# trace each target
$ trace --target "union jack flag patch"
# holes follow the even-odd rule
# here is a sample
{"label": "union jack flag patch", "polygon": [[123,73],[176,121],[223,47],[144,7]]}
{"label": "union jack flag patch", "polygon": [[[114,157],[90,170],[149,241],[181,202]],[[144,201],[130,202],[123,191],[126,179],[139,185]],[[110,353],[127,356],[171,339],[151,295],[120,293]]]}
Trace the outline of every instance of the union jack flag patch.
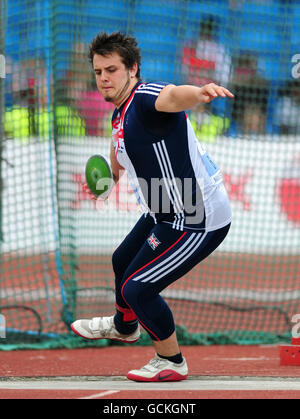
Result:
{"label": "union jack flag patch", "polygon": [[152,233],[150,237],[147,240],[148,243],[153,250],[155,250],[161,242],[158,240],[154,233]]}

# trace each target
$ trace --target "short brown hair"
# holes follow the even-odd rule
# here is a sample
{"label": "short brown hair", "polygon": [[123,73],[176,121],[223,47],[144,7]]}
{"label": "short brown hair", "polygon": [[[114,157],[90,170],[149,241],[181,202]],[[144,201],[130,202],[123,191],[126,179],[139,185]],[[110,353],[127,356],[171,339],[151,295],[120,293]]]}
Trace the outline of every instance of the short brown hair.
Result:
{"label": "short brown hair", "polygon": [[137,45],[137,42],[135,38],[130,36],[127,36],[119,32],[115,32],[111,34],[108,34],[104,32],[100,32],[92,41],[90,45],[89,52],[89,59],[92,64],[95,53],[104,56],[108,55],[116,51],[120,56],[124,65],[127,69],[131,69],[136,62],[138,67],[136,76],[140,81],[140,75],[141,57],[140,50]]}

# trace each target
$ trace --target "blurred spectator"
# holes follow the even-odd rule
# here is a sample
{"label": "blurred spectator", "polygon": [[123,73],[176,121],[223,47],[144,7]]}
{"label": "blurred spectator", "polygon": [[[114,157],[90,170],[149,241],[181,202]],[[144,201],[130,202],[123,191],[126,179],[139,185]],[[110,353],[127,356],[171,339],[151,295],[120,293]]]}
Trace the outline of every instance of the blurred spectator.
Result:
{"label": "blurred spectator", "polygon": [[32,58],[19,61],[11,61],[7,71],[11,73],[11,88],[14,102],[16,101],[23,106],[34,105],[45,106],[47,103],[47,74],[45,62],[39,58]]}
{"label": "blurred spectator", "polygon": [[81,98],[75,102],[80,115],[85,121],[87,131],[87,135],[94,136],[109,136],[110,134],[109,130],[110,124],[109,124],[111,117],[113,109],[113,105],[110,103],[105,101],[103,97],[99,92],[95,90],[90,91],[82,92]]}
{"label": "blurred spectator", "polygon": [[199,104],[198,106],[192,109],[190,116],[190,120],[196,135],[200,142],[211,143],[215,142],[220,135],[224,134],[228,131],[230,124],[229,118],[223,118],[211,112],[211,104]]}
{"label": "blurred spectator", "polygon": [[232,105],[232,119],[236,125],[238,134],[252,135],[265,134],[267,109],[270,87],[269,82],[262,77],[258,72],[258,64],[256,56],[246,53],[242,53],[236,60],[231,88],[231,90],[236,95]]}
{"label": "blurred spectator", "polygon": [[195,42],[187,43],[183,49],[183,59],[182,57],[183,71],[188,83],[201,86],[208,83],[213,82],[227,87],[230,79],[231,62],[231,58],[226,48],[218,40],[217,33],[221,23],[213,16],[209,16],[200,23],[199,39]]}
{"label": "blurred spectator", "polygon": [[4,127],[5,133],[8,138],[16,138],[28,141],[28,137],[42,137],[49,138],[49,135],[53,135],[53,130],[55,126],[57,135],[64,136],[85,136],[85,130],[84,123],[74,109],[65,103],[56,102],[55,112],[53,112],[53,85],[52,80],[47,81],[47,70],[44,61],[40,59],[31,59],[12,64],[13,73],[12,76],[12,105],[6,108],[4,120]]}
{"label": "blurred spectator", "polygon": [[279,90],[279,99],[275,109],[275,123],[279,128],[279,133],[283,135],[300,135],[300,79],[295,79],[287,82],[283,89]]}
{"label": "blurred spectator", "polygon": [[108,128],[109,124],[108,121],[113,112],[114,106],[110,103],[106,102],[103,97],[98,91],[96,87],[92,66],[88,60],[88,46],[83,43],[76,43],[70,58],[70,68],[66,73],[67,94],[70,100],[74,105],[85,122],[87,135],[94,136],[104,136],[109,135]]}

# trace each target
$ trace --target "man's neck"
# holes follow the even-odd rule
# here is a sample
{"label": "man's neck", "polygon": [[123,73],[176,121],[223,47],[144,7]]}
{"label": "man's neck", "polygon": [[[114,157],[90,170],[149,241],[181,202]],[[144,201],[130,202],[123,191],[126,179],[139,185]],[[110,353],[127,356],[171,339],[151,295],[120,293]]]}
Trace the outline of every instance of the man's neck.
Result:
{"label": "man's neck", "polygon": [[128,98],[132,90],[138,81],[139,80],[135,77],[136,78],[130,79],[130,82],[128,86],[120,98],[121,99],[116,102],[118,103],[115,103],[116,108],[120,108]]}

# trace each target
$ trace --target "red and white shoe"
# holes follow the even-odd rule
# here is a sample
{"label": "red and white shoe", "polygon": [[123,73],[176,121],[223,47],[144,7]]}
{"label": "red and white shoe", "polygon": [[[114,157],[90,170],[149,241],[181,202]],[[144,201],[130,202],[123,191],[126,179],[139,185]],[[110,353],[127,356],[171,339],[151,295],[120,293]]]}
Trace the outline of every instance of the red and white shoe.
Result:
{"label": "red and white shoe", "polygon": [[71,325],[73,332],[80,336],[84,338],[93,340],[98,339],[108,339],[120,341],[127,343],[133,343],[137,341],[140,335],[140,331],[139,326],[136,331],[129,335],[125,335],[118,332],[115,327],[114,320],[114,316],[110,317],[95,317],[91,319],[82,319],[74,321]]}
{"label": "red and white shoe", "polygon": [[177,364],[165,359],[163,359],[156,355],[154,358],[149,361],[149,363],[138,370],[132,370],[127,374],[127,378],[134,381],[151,382],[178,381],[186,379],[188,375],[188,370],[187,363],[184,357],[182,363]]}

